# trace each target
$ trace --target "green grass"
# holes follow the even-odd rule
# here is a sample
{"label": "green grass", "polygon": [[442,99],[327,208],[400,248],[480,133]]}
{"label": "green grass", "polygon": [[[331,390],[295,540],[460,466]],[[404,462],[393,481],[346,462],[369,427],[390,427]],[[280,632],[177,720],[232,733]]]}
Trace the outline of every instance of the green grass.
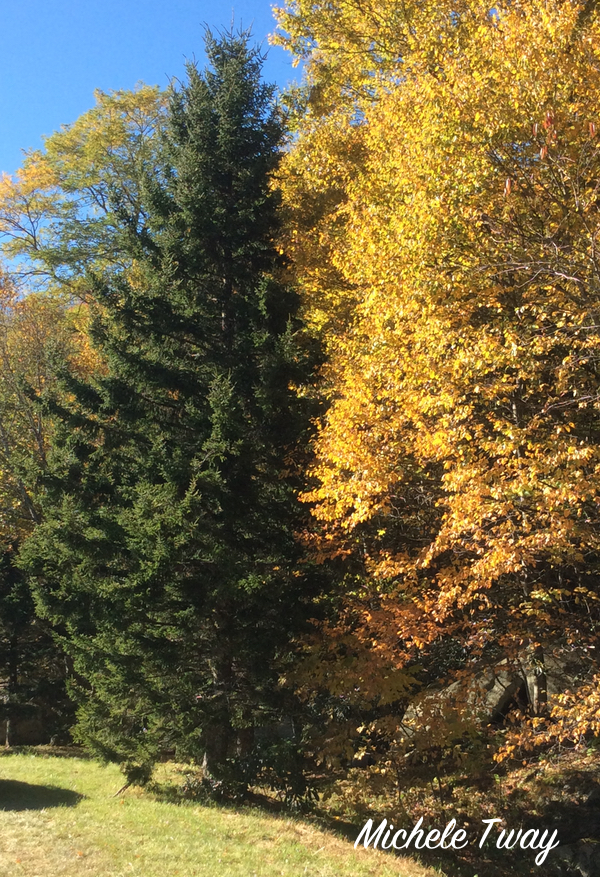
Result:
{"label": "green grass", "polygon": [[0,877],[128,877],[172,877],[276,877],[430,877],[435,873],[409,860],[353,848],[352,843],[305,820],[268,814],[256,808],[234,809],[190,803],[169,803],[141,790],[128,790],[121,797],[113,797],[122,784],[122,776],[114,766],[103,766],[86,759],[23,753],[0,755]]}

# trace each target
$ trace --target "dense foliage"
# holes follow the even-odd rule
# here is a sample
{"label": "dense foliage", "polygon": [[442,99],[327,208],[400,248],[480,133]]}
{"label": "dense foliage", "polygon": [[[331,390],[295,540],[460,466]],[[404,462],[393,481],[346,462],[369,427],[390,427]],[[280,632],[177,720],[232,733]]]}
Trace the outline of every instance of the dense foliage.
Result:
{"label": "dense foliage", "polygon": [[[519,674],[527,684],[526,704],[534,730],[516,738],[527,745],[554,738],[576,740],[599,729],[597,700],[599,431],[598,319],[598,18],[592,4],[556,2],[482,3],[299,3],[280,13],[290,46],[307,62],[307,90],[298,96],[298,140],[286,159],[283,188],[292,220],[289,236],[309,316],[328,346],[327,387],[332,404],[320,430],[310,499],[323,526],[317,548],[325,555],[353,557],[362,569],[360,585],[351,578],[337,620],[323,631],[324,662],[313,655],[306,691],[313,695],[316,667],[326,689],[340,691],[349,671],[358,682],[351,697],[364,706],[395,705],[371,730],[387,737],[401,761],[422,725],[429,739],[460,740],[455,721],[476,721],[490,677]],[[566,675],[574,693],[564,695]]]}

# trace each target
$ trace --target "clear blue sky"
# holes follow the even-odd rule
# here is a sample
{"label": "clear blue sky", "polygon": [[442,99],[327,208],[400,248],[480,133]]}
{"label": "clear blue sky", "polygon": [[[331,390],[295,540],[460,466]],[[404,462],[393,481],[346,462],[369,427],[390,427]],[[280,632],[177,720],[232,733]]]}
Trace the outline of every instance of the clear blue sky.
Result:
{"label": "clear blue sky", "polygon": [[4,0],[2,7],[3,46],[0,55],[0,171],[11,173],[22,163],[22,149],[41,147],[41,137],[74,120],[94,103],[93,92],[96,87],[104,91],[133,88],[138,81],[166,86],[172,76],[182,78],[185,59],[195,58],[203,65],[203,24],[215,29],[228,27],[233,19],[236,25],[252,26],[254,38],[268,49],[268,58],[264,68],[265,78],[282,86],[300,76],[298,69],[292,67],[290,56],[278,47],[268,47],[266,37],[275,27],[269,0],[106,0]]}

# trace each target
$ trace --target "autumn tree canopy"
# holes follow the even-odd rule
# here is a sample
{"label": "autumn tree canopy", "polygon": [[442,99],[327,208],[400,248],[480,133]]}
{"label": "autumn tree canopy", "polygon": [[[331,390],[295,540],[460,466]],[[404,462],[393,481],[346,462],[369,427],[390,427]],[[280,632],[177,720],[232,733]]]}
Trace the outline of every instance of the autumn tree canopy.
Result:
{"label": "autumn tree canopy", "polygon": [[[599,727],[593,678],[597,670],[599,486],[599,341],[598,184],[599,19],[591,4],[558,2],[480,3],[305,3],[300,0],[279,13],[289,46],[307,62],[307,88],[297,96],[297,139],[285,162],[283,188],[290,220],[287,245],[295,260],[309,318],[324,338],[331,358],[324,374],[331,405],[319,431],[313,486],[305,495],[322,527],[318,548],[324,556],[348,556],[363,565],[363,585],[351,589],[324,641],[323,683],[331,687],[350,667],[358,681],[353,696],[372,703],[420,698],[424,716],[427,688],[440,689],[440,675],[464,682],[453,690],[453,704],[473,697],[473,677],[485,669],[525,668],[535,681],[530,706],[539,735],[572,737]],[[545,679],[548,659],[577,664],[580,690],[576,709],[554,701],[554,720],[547,719]],[[422,670],[441,647],[457,658],[432,677]],[[405,733],[395,722],[389,734],[398,741]]]}

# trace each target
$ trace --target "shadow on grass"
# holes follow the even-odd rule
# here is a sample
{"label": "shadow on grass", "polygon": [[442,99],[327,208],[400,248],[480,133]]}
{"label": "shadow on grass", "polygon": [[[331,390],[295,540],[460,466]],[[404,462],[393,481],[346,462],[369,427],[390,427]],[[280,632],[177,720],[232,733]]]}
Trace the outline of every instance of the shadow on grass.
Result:
{"label": "shadow on grass", "polygon": [[0,779],[0,811],[13,811],[36,810],[65,806],[74,806],[85,797],[74,791],[53,786],[35,785],[19,781]]}
{"label": "shadow on grass", "polygon": [[313,826],[318,826],[353,843],[365,822],[351,822],[325,814],[313,805],[298,809],[286,807],[283,802],[271,795],[250,790],[242,800],[236,801],[226,799],[217,801],[200,792],[194,795],[193,790],[199,790],[199,785],[192,788],[191,795],[189,787],[178,785],[174,782],[153,783],[148,786],[148,790],[156,800],[178,805],[196,805],[214,807],[222,810],[238,812],[250,809],[261,812],[271,817],[286,819],[293,818],[306,821]]}

